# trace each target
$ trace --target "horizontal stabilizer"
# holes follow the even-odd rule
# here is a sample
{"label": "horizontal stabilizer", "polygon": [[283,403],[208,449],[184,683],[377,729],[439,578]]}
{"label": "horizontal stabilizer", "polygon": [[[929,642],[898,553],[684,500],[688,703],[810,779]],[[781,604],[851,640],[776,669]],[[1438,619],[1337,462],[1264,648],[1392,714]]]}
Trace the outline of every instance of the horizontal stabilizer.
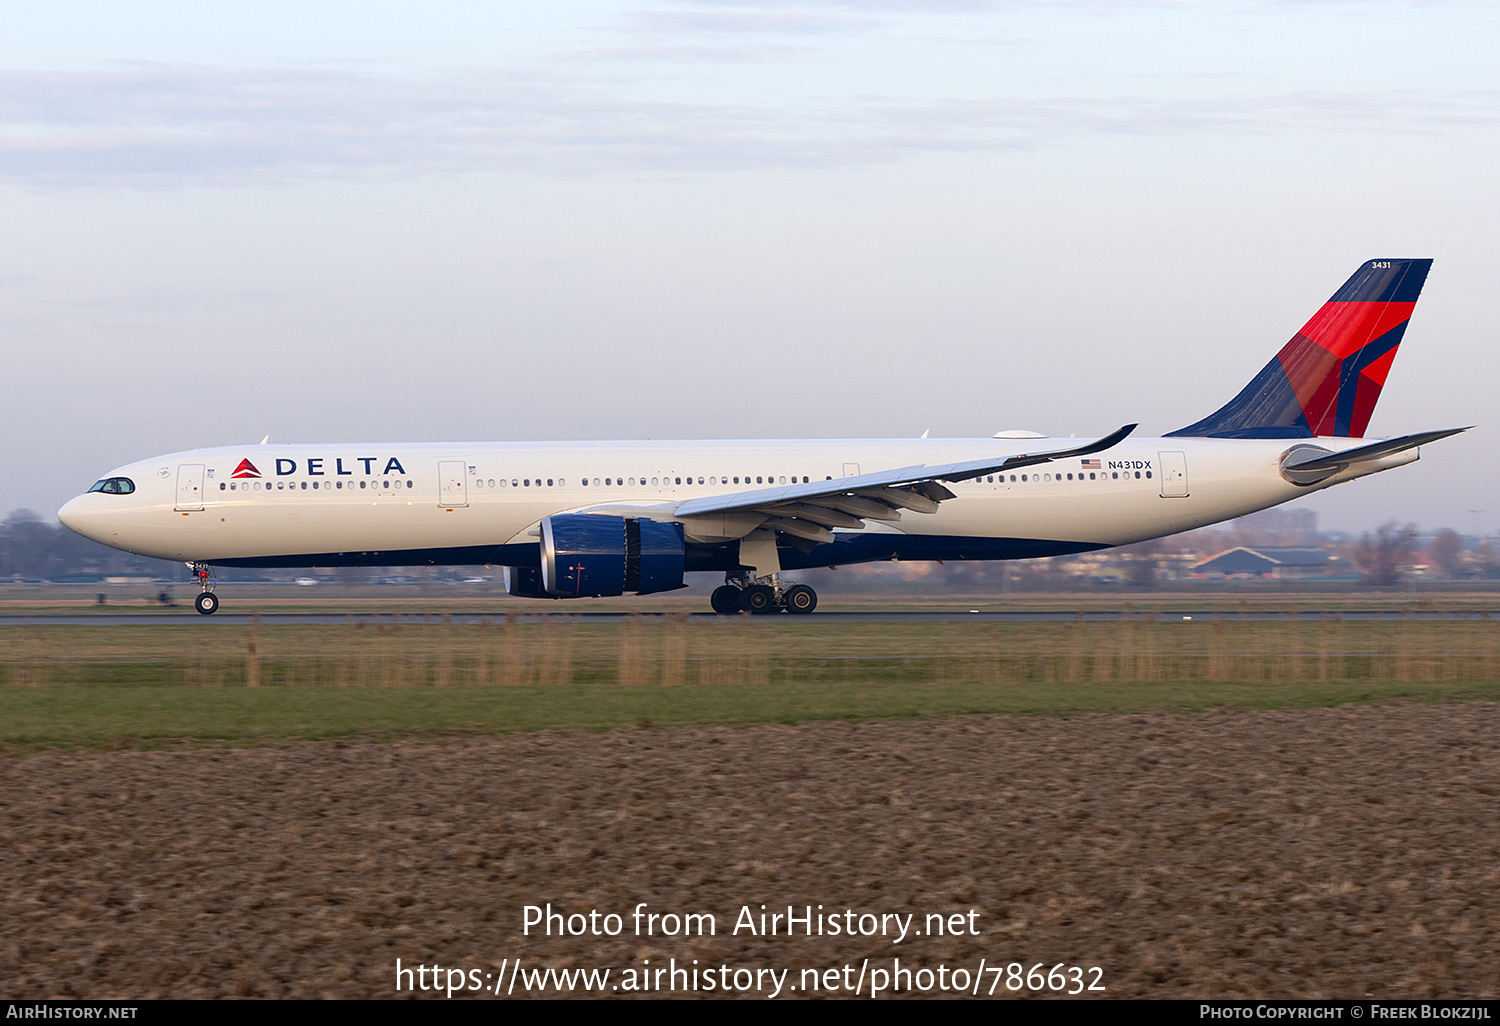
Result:
{"label": "horizontal stabilizer", "polygon": [[1298,450],[1289,455],[1283,464],[1283,470],[1300,474],[1324,472],[1331,473],[1338,471],[1354,463],[1377,459],[1408,450],[1471,429],[1463,427],[1423,432],[1402,436],[1339,452],[1328,453],[1310,449]]}

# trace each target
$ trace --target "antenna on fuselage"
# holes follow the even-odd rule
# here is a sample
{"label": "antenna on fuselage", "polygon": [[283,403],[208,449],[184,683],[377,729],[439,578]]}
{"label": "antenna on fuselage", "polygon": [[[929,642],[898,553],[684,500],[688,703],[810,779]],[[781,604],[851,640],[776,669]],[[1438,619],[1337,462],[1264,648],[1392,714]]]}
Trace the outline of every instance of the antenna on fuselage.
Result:
{"label": "antenna on fuselage", "polygon": [[264,445],[268,444],[270,436],[271,435],[267,434],[262,439],[259,444]]}

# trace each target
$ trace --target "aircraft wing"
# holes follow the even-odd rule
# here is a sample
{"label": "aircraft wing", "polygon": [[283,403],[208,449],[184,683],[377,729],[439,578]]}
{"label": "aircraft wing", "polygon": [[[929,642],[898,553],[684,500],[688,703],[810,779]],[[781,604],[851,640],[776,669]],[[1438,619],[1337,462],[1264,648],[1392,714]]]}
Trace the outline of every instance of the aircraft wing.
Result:
{"label": "aircraft wing", "polygon": [[902,509],[920,513],[935,513],[940,502],[956,497],[944,484],[1072,457],[1083,456],[1109,449],[1127,437],[1138,426],[1131,423],[1100,439],[1078,447],[932,466],[920,465],[843,478],[744,491],[684,501],[673,508],[673,515],[679,518],[732,514],[747,514],[765,517],[763,525],[812,542],[832,541],[831,527],[862,528],[865,520],[899,521]]}

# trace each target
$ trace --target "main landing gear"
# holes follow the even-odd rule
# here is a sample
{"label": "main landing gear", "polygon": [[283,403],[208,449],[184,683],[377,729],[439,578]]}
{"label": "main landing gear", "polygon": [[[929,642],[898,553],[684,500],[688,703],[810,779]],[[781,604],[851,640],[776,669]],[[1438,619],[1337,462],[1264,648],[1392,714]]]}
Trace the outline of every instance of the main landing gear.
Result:
{"label": "main landing gear", "polygon": [[190,567],[201,588],[200,594],[193,601],[198,614],[211,615],[216,612],[219,606],[219,601],[214,593],[215,584],[208,565],[200,563],[189,563]]}
{"label": "main landing gear", "polygon": [[785,586],[774,575],[757,579],[752,583],[748,576],[726,574],[726,584],[716,589],[711,595],[711,604],[714,611],[722,616],[744,612],[759,615],[781,612],[804,614],[812,613],[817,605],[817,594],[812,588],[801,584]]}

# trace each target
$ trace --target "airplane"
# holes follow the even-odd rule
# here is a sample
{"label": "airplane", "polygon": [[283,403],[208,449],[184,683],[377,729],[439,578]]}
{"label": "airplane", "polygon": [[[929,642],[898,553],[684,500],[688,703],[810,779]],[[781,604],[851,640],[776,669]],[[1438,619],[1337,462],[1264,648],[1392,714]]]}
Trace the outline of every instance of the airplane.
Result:
{"label": "airplane", "polygon": [[1420,446],[1468,429],[1451,428],[1370,441],[1363,437],[1432,262],[1426,258],[1366,261],[1239,393],[1216,412],[1159,438],[1135,438],[1133,423],[1098,438],[1059,440],[1016,430],[978,439],[692,441],[257,445],[194,449],[117,467],[60,509],[61,523],[92,540],[129,552],[188,563],[200,586],[195,609],[208,616],[220,606],[211,568],[500,565],[511,596],[562,598],[652,594],[683,588],[686,573],[724,573],[710,601],[716,613],[812,613],[818,600],[811,586],[782,582],[782,572],[887,560],[998,560],[1074,554],[1142,541],[1228,520],[1418,459]]}

